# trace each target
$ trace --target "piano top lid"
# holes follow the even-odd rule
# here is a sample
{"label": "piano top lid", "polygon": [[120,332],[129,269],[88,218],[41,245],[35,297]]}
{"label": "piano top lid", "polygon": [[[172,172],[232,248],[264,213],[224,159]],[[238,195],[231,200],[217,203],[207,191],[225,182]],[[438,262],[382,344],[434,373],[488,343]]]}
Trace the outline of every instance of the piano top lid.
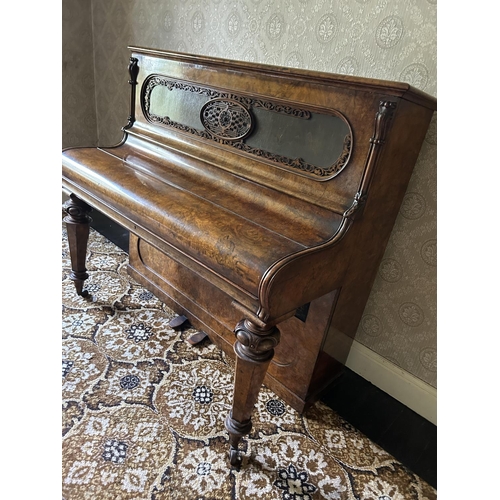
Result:
{"label": "piano top lid", "polygon": [[381,92],[398,97],[433,110],[437,110],[437,99],[430,95],[404,82],[376,79],[294,68],[215,57],[133,46],[128,46],[129,50],[141,54],[193,64],[202,64],[206,66],[212,66],[262,74],[269,74],[276,78],[284,77],[311,83],[338,85],[360,90]]}

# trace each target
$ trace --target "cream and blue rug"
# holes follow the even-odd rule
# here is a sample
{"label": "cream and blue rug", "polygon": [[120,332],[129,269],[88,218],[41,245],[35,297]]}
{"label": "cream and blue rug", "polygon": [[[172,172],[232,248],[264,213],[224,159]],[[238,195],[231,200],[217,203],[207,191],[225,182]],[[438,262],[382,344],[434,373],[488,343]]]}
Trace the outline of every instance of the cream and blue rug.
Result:
{"label": "cream and blue rug", "polygon": [[302,417],[265,387],[261,392],[253,419],[254,429],[244,442],[246,449],[241,471],[230,470],[228,463],[228,444],[224,421],[231,404],[233,361],[208,341],[192,348],[185,340],[196,330],[175,331],[167,325],[175,314],[148,291],[132,280],[126,272],[128,255],[97,232],[91,230],[87,268],[90,276],[85,285],[92,295],[91,301],[77,297],[72,280],[68,279],[70,264],[66,233],[63,225],[62,252],[62,400],[62,494],[64,500],[262,499],[293,500],[339,499],[354,500],[436,500],[436,491],[322,403],[317,403]]}

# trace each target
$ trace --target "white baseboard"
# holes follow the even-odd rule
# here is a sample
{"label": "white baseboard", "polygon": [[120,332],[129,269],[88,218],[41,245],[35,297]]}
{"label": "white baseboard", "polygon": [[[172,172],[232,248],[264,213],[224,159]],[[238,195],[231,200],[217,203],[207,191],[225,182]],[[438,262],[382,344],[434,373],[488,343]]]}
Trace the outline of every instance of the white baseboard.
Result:
{"label": "white baseboard", "polygon": [[437,425],[437,389],[433,387],[395,365],[373,351],[358,342],[354,341],[350,350],[346,365],[350,369],[434,424]]}

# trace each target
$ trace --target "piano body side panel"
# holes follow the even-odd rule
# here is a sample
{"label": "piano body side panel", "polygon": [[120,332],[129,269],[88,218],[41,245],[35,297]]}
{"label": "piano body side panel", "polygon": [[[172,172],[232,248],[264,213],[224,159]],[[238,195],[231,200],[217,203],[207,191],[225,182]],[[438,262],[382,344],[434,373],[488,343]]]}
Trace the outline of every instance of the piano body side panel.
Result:
{"label": "piano body side panel", "polygon": [[353,223],[351,236],[357,241],[352,247],[351,260],[333,313],[331,325],[326,341],[325,350],[341,363],[345,363],[379,268],[382,260],[405,194],[427,130],[433,115],[433,111],[410,102],[401,100],[387,139],[372,180],[366,204],[360,218]]}
{"label": "piano body side panel", "polygon": [[[366,202],[341,240],[316,251],[307,251],[265,276],[261,284],[259,295],[265,311],[273,318],[299,305],[322,295],[332,289],[339,289],[339,297],[335,305],[330,332],[327,339],[328,352],[340,362],[345,363],[384,253],[424,139],[433,111],[408,101],[400,100],[381,149],[371,177]],[[340,335],[344,340],[333,339],[334,335]]]}

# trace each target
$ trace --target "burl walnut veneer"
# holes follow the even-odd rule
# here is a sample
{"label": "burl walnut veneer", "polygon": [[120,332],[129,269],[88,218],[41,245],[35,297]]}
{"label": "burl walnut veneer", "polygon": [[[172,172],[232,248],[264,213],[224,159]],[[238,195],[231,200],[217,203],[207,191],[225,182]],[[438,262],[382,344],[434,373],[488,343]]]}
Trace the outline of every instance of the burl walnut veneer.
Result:
{"label": "burl walnut veneer", "polygon": [[212,341],[236,359],[233,404],[225,423],[230,439],[230,463],[240,467],[239,441],[251,428],[251,413],[263,382],[300,412],[338,372],[346,353],[331,357],[322,349],[326,336],[338,333],[353,338],[437,101],[405,84],[132,47],[128,75],[131,92],[130,114],[122,141],[114,147],[72,148],[62,152],[63,187],[72,194],[65,207],[74,281],[77,293],[84,296],[85,264],[91,205],[131,231],[129,273],[179,314],[185,314],[193,325],[206,332]]}

